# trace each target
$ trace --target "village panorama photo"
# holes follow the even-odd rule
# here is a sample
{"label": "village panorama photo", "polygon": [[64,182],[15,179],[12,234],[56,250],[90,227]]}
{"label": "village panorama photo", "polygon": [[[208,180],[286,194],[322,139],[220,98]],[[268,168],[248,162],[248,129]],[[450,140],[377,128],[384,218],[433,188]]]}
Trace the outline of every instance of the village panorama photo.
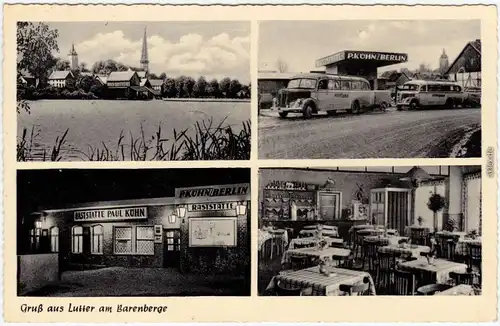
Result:
{"label": "village panorama photo", "polygon": [[232,22],[17,22],[17,161],[140,161],[163,160],[249,160],[251,147],[250,116],[250,23],[244,21]]}

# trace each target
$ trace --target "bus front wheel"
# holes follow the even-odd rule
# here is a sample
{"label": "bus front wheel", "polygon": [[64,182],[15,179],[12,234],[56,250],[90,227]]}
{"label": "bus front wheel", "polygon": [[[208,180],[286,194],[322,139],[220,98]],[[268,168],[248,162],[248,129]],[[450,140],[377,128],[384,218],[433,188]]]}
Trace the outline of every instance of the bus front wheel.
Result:
{"label": "bus front wheel", "polygon": [[288,112],[279,112],[279,116],[282,118],[286,118],[288,114]]}
{"label": "bus front wheel", "polygon": [[303,117],[307,119],[311,118],[312,116],[312,114],[313,110],[311,105],[309,104],[308,104],[304,107],[303,112]]}
{"label": "bus front wheel", "polygon": [[412,101],[410,104],[410,110],[417,110],[418,108],[418,102],[416,101]]}
{"label": "bus front wheel", "polygon": [[351,106],[351,112],[354,114],[359,114],[360,112],[360,107],[358,102],[356,101],[357,102],[353,102]]}

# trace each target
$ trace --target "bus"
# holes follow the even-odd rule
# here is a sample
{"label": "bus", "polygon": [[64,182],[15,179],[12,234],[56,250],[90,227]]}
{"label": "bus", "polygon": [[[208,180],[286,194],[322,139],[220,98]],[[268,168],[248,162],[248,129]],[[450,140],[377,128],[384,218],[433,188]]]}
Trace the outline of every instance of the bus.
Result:
{"label": "bus", "polygon": [[447,81],[412,80],[407,82],[402,86],[398,88],[396,103],[397,109],[400,111],[404,109],[415,110],[423,108],[440,107],[453,108],[464,103],[465,95],[461,86],[453,82]]}
{"label": "bus", "polygon": [[355,76],[348,76],[320,73],[310,73],[295,76],[290,79],[286,88],[279,90],[276,99],[275,106],[281,118],[285,118],[290,113],[302,113],[304,118],[309,118],[313,115],[321,112],[325,112],[329,115],[334,115],[339,111],[346,111],[354,114],[358,114],[366,110],[378,107],[384,110],[390,105],[390,91],[379,91],[371,90],[368,80]]}

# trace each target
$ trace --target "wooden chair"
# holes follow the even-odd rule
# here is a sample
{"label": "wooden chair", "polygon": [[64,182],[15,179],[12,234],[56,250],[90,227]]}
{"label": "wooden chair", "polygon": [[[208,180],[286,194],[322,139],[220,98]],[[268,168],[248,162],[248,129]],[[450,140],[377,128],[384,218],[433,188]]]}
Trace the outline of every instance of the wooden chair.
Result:
{"label": "wooden chair", "polygon": [[415,289],[416,285],[415,276],[413,273],[396,270],[393,273],[393,281],[391,284],[389,293],[392,295],[415,295]]}
{"label": "wooden chair", "polygon": [[286,244],[284,240],[280,237],[275,237],[270,240],[272,240],[271,259],[276,256],[282,256],[284,253],[286,248]]}
{"label": "wooden chair", "polygon": [[435,293],[444,291],[451,288],[453,286],[446,284],[427,284],[429,285],[422,286],[417,289],[417,295],[421,295],[425,296],[434,295]]}
{"label": "wooden chair", "polygon": [[259,260],[262,261],[268,261],[272,260],[272,239],[267,239],[262,245],[261,249],[259,252]]}
{"label": "wooden chair", "polygon": [[475,266],[478,270],[478,285],[482,285],[482,246],[481,244],[471,243],[467,243],[467,253],[468,251],[467,260],[467,264],[470,270],[472,271]]}
{"label": "wooden chair", "polygon": [[364,270],[365,266],[365,262],[368,262],[368,270],[371,274],[376,272],[377,255],[378,247],[377,241],[363,240],[362,249],[362,269]]}
{"label": "wooden chair", "polygon": [[310,267],[309,258],[307,257],[303,257],[291,256],[290,259],[291,269],[293,270],[297,270],[304,269],[308,267]]}
{"label": "wooden chair", "polygon": [[377,289],[389,289],[390,282],[396,265],[396,258],[401,256],[399,253],[390,253],[378,252],[377,259],[378,257],[376,280],[377,291],[380,291]]}
{"label": "wooden chair", "polygon": [[357,230],[355,233],[354,244],[354,249],[353,249],[356,259],[358,256],[359,253],[362,257],[362,251],[364,235],[360,234],[357,233],[362,230],[361,228],[361,230]]}
{"label": "wooden chair", "polygon": [[279,280],[276,284],[274,291],[274,294],[277,296],[302,296],[305,291],[301,288],[286,288],[282,286],[280,281]]}
{"label": "wooden chair", "polygon": [[341,291],[348,294],[350,296],[355,296],[353,295],[360,296],[367,295],[370,286],[368,277],[365,277],[362,284],[353,285],[341,284],[340,283],[339,290]]}
{"label": "wooden chair", "polygon": [[450,272],[449,275],[453,282],[453,285],[458,286],[456,285],[464,284],[469,285],[473,285],[474,281],[474,275],[469,268],[466,273]]}
{"label": "wooden chair", "polygon": [[428,245],[428,239],[429,233],[428,229],[411,229],[410,234],[411,243],[419,245],[424,246]]}
{"label": "wooden chair", "polygon": [[354,264],[354,257],[352,254],[348,256],[334,256],[332,257],[334,261],[337,261],[337,267],[341,268],[352,269]]}

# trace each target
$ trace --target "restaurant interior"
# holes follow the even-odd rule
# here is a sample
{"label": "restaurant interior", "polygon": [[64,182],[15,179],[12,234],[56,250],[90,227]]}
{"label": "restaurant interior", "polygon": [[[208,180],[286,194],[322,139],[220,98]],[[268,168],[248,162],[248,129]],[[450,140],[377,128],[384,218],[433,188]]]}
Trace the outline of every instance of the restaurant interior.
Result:
{"label": "restaurant interior", "polygon": [[272,168],[259,170],[259,182],[258,279],[259,295],[273,296],[428,295],[477,295],[481,293],[482,232],[481,227],[481,166],[401,166],[367,167],[300,168]]}

